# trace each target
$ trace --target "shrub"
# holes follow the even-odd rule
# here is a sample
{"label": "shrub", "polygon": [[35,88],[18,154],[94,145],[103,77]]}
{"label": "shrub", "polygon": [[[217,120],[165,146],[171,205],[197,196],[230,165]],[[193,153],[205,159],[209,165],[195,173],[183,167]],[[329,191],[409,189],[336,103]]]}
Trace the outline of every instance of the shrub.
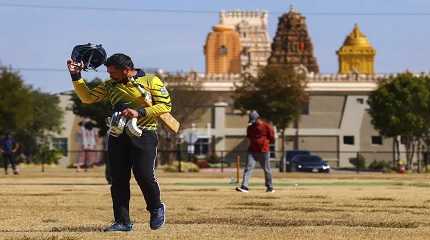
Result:
{"label": "shrub", "polygon": [[208,161],[203,159],[198,159],[200,160],[196,160],[195,163],[199,168],[208,168],[209,166],[209,165]]}
{"label": "shrub", "polygon": [[47,164],[58,164],[58,162],[61,158],[62,156],[62,152],[58,150],[54,149],[49,149],[48,145],[41,145],[36,151],[33,157],[33,163],[37,163],[38,164],[42,163]]}
{"label": "shrub", "polygon": [[[199,167],[195,164],[191,162],[181,162],[181,171],[184,172],[199,172]],[[178,172],[179,161],[175,161],[168,165],[164,168],[164,171],[169,172]]]}
{"label": "shrub", "polygon": [[385,171],[392,168],[391,167],[391,166],[389,162],[383,161],[377,161],[375,160],[373,161],[369,164],[368,169],[372,170],[376,170]]}
{"label": "shrub", "polygon": [[220,162],[220,157],[219,157],[215,154],[211,154],[208,159],[208,162],[211,163],[216,163]]}
{"label": "shrub", "polygon": [[357,157],[353,158],[350,158],[349,161],[352,165],[354,165],[355,168],[364,169],[366,166],[365,161],[366,163],[366,160],[360,153],[357,160]]}

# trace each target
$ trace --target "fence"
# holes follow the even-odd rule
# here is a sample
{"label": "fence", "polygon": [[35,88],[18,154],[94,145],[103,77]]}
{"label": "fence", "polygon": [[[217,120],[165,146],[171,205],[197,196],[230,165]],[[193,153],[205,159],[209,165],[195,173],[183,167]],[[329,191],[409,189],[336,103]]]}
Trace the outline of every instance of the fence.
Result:
{"label": "fence", "polygon": [[[222,172],[223,168],[236,167],[236,162],[238,158],[241,168],[245,165],[248,153],[247,151],[214,151],[204,154],[193,154],[186,151],[178,151],[177,149],[169,150],[162,149],[158,151],[157,159],[157,163],[163,165],[175,161],[199,163],[200,167],[206,167],[219,168]],[[338,151],[316,150],[312,150],[310,154],[319,156],[333,168],[353,167],[357,167],[356,159],[359,159],[361,163],[358,167],[363,168],[372,164],[377,163],[384,162],[388,165],[393,165],[393,151]],[[107,160],[107,155],[106,151],[100,150],[93,150],[89,151],[68,151],[66,155],[69,167],[75,167],[86,168],[94,166],[103,165]],[[279,168],[281,163],[280,159],[286,155],[279,151],[272,151],[270,154],[270,161],[273,168]],[[427,166],[430,154],[421,153],[420,157],[422,160],[422,166]],[[405,151],[399,154],[405,156]],[[1,160],[0,165],[4,162]],[[417,167],[416,162],[414,167]],[[400,157],[404,160],[406,158]]]}

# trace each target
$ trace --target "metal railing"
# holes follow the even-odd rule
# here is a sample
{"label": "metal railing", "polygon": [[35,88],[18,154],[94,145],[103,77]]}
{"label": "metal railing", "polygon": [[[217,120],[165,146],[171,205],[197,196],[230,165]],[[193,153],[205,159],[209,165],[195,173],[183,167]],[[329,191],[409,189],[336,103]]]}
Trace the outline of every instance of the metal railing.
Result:
{"label": "metal railing", "polygon": [[[222,151],[215,151],[205,152],[197,151],[193,153],[176,149],[167,150],[165,149],[158,149],[157,164],[164,165],[175,161],[184,162],[191,162],[195,163],[201,168],[217,168],[222,172],[227,168],[235,168],[238,163],[241,168],[245,165],[248,156],[248,152],[244,150]],[[347,165],[350,168],[358,166],[357,171],[363,170],[372,164],[380,162],[384,162],[388,165],[393,165],[393,151],[349,151],[311,150],[310,154],[319,156],[333,168],[342,168]],[[78,150],[76,151],[68,151],[66,155],[69,167],[74,167],[86,169],[95,166],[103,165],[107,160],[107,152],[103,150]],[[270,153],[270,161],[273,168],[281,168],[282,161],[280,160],[287,155],[279,151],[273,152]],[[430,162],[430,154],[421,153],[420,156],[422,166],[427,166]],[[400,159],[405,160],[406,152],[400,152]],[[362,161],[361,165],[353,163],[357,158]],[[0,166],[3,162],[4,161],[0,161]],[[256,167],[260,167],[257,163]],[[415,167],[418,165],[415,162]]]}

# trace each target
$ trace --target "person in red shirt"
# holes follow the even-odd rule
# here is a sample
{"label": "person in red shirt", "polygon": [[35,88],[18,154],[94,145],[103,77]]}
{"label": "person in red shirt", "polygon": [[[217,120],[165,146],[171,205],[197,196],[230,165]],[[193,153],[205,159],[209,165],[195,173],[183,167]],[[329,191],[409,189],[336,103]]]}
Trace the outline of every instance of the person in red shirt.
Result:
{"label": "person in red shirt", "polygon": [[249,117],[249,125],[247,128],[247,137],[249,141],[248,156],[243,176],[243,180],[241,186],[236,188],[237,191],[242,192],[248,192],[249,190],[248,186],[252,173],[253,168],[255,167],[256,161],[258,161],[263,169],[265,174],[265,180],[266,192],[274,192],[272,181],[272,173],[269,160],[270,150],[269,145],[273,143],[275,139],[273,127],[268,123],[262,120],[256,110],[250,112]]}

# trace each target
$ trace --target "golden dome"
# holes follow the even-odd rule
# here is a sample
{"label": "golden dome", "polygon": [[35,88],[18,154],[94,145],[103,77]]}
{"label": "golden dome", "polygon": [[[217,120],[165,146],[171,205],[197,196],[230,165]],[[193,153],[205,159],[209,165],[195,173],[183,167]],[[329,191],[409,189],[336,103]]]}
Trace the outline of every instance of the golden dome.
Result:
{"label": "golden dome", "polygon": [[361,32],[357,24],[355,24],[353,31],[349,34],[345,40],[343,45],[337,52],[339,60],[339,74],[349,74],[355,72],[362,74],[374,74],[374,58],[376,54],[376,50],[372,47],[366,36]]}
{"label": "golden dome", "polygon": [[355,24],[353,31],[348,35],[344,42],[343,46],[366,47],[372,47],[366,36],[363,34],[359,28],[358,24]]}

